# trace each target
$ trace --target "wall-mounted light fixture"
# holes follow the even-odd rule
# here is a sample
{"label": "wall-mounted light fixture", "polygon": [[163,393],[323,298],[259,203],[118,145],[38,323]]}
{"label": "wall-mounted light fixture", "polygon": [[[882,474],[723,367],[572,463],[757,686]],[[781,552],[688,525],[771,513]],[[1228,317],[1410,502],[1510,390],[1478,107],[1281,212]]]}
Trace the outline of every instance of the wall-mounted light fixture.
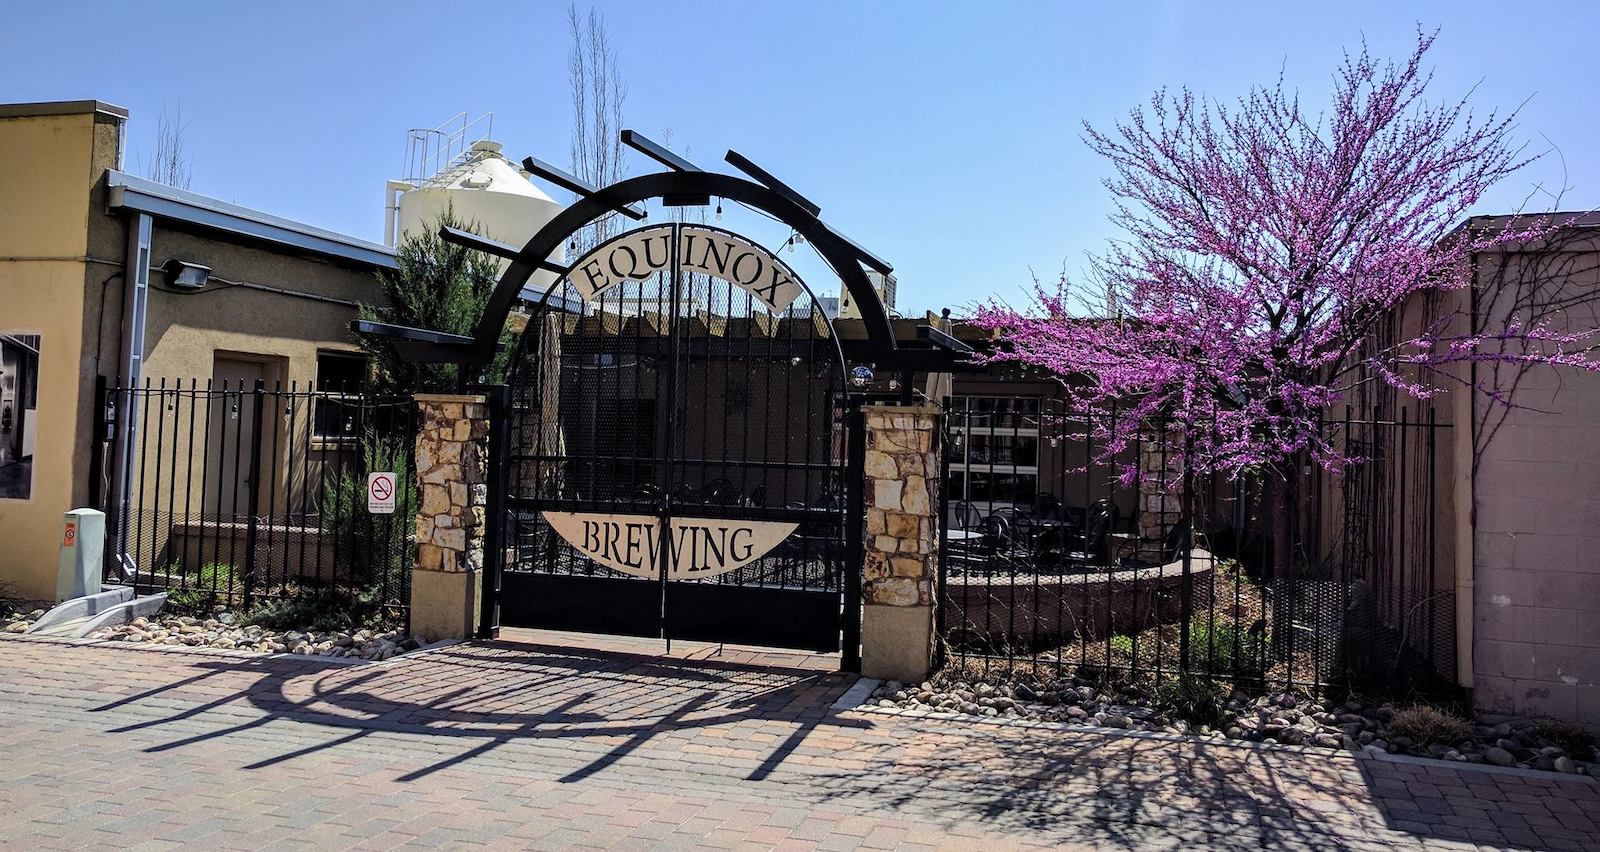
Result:
{"label": "wall-mounted light fixture", "polygon": [[163,266],[167,285],[175,289],[196,290],[203,288],[208,282],[212,269],[206,266],[177,259],[170,259]]}

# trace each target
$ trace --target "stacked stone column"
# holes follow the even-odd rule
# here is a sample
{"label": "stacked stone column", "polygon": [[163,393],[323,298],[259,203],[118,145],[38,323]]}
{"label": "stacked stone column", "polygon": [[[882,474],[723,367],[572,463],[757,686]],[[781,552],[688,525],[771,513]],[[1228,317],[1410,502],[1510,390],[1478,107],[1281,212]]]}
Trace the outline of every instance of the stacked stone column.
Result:
{"label": "stacked stone column", "polygon": [[416,394],[420,417],[415,456],[421,503],[416,520],[416,556],[411,585],[411,631],[431,641],[470,638],[476,631],[482,592],[489,421],[485,397],[465,395]]}
{"label": "stacked stone column", "polygon": [[866,507],[863,578],[862,669],[866,676],[910,682],[921,679],[931,668],[935,641],[933,617],[939,555],[939,500],[942,409],[935,405],[913,406],[865,406],[866,443],[864,503]]}
{"label": "stacked stone column", "polygon": [[1139,508],[1138,519],[1139,549],[1141,556],[1152,559],[1161,558],[1167,532],[1181,519],[1182,439],[1175,431],[1145,435],[1140,444],[1140,479],[1138,485]]}

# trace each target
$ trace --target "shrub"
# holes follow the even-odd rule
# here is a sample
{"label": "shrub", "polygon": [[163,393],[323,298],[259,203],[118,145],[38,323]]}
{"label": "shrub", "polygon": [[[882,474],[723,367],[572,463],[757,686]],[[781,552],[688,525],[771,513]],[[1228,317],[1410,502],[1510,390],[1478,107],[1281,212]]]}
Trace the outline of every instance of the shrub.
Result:
{"label": "shrub", "polygon": [[1134,651],[1134,641],[1132,637],[1125,635],[1115,635],[1109,640],[1109,644],[1113,657],[1122,657],[1131,658]]}
{"label": "shrub", "polygon": [[1220,621],[1214,624],[1196,621],[1188,626],[1190,670],[1229,675],[1254,675],[1260,673],[1265,659],[1266,639],[1264,633],[1242,630],[1234,623]]}
{"label": "shrub", "polygon": [[191,570],[177,565],[169,565],[164,572],[173,579],[178,588],[169,588],[166,606],[173,611],[185,613],[200,613],[208,610],[220,598],[228,598],[243,590],[232,564],[212,562]]}
{"label": "shrub", "polygon": [[[401,439],[384,439],[370,432],[362,436],[360,464],[341,468],[323,488],[319,508],[323,538],[335,546],[335,559],[350,581],[366,586],[382,586],[386,578],[392,593],[398,595],[410,566],[410,540],[418,503],[412,466]],[[372,515],[367,512],[367,475],[378,471],[393,471],[396,478],[396,509],[391,515]],[[385,578],[378,572],[388,572],[394,575]]]}
{"label": "shrub", "polygon": [[1405,736],[1418,746],[1433,744],[1454,745],[1471,737],[1469,722],[1449,710],[1431,705],[1420,704],[1396,712],[1387,727],[1390,737]]}
{"label": "shrub", "polygon": [[354,593],[341,589],[325,587],[299,590],[288,596],[264,600],[254,606],[239,619],[242,624],[259,626],[268,630],[285,630],[346,631],[364,627],[382,627],[388,612],[375,590]]}
{"label": "shrub", "polygon": [[1158,687],[1157,694],[1160,702],[1171,709],[1174,714],[1195,724],[1216,726],[1227,716],[1224,691],[1219,684],[1203,676],[1191,674],[1185,674],[1163,680]]}
{"label": "shrub", "polygon": [[1582,725],[1572,722],[1556,720],[1541,720],[1536,727],[1536,733],[1571,756],[1581,760],[1595,759],[1597,739],[1595,733]]}

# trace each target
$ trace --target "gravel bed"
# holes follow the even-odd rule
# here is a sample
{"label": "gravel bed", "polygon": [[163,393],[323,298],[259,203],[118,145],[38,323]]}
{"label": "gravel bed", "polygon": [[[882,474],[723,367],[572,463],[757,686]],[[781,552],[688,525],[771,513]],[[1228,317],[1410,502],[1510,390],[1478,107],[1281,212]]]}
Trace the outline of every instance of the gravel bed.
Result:
{"label": "gravel bed", "polygon": [[46,611],[43,607],[25,611],[6,608],[4,615],[0,617],[0,624],[4,624],[3,632],[17,634],[26,632],[32,625],[36,621],[44,615]]}
{"label": "gravel bed", "polygon": [[1600,776],[1600,765],[1592,748],[1559,744],[1551,739],[1552,723],[1527,717],[1471,721],[1457,720],[1453,734],[1431,737],[1437,741],[1421,742],[1392,728],[1397,715],[1414,717],[1414,712],[1387,702],[1320,700],[1284,692],[1254,696],[1236,690],[1223,704],[1218,722],[1198,725],[1143,693],[1107,691],[1076,678],[1041,683],[967,680],[938,676],[917,686],[890,681],[879,686],[868,701],[869,706],[955,713],[982,719],[1060,722],[1087,726],[1340,750],[1406,754],[1455,761]]}
{"label": "gravel bed", "polygon": [[222,612],[209,617],[165,615],[152,619],[140,617],[125,625],[104,628],[90,633],[87,638],[114,641],[135,642],[175,646],[246,650],[264,653],[284,653],[370,660],[384,660],[421,647],[425,640],[398,630],[359,629],[350,631],[270,630],[257,625],[236,626],[232,613]]}

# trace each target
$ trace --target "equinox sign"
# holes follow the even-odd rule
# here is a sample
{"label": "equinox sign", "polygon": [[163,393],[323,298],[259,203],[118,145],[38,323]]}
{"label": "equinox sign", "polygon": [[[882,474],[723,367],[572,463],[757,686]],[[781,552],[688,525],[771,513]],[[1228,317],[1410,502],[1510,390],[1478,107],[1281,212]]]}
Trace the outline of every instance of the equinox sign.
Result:
{"label": "equinox sign", "polygon": [[704,226],[671,224],[633,230],[604,242],[570,265],[569,280],[582,298],[591,302],[624,281],[641,281],[673,267],[673,233],[677,232],[677,259],[679,268],[727,281],[748,291],[774,314],[782,313],[805,291],[797,275],[771,251],[729,232]]}

